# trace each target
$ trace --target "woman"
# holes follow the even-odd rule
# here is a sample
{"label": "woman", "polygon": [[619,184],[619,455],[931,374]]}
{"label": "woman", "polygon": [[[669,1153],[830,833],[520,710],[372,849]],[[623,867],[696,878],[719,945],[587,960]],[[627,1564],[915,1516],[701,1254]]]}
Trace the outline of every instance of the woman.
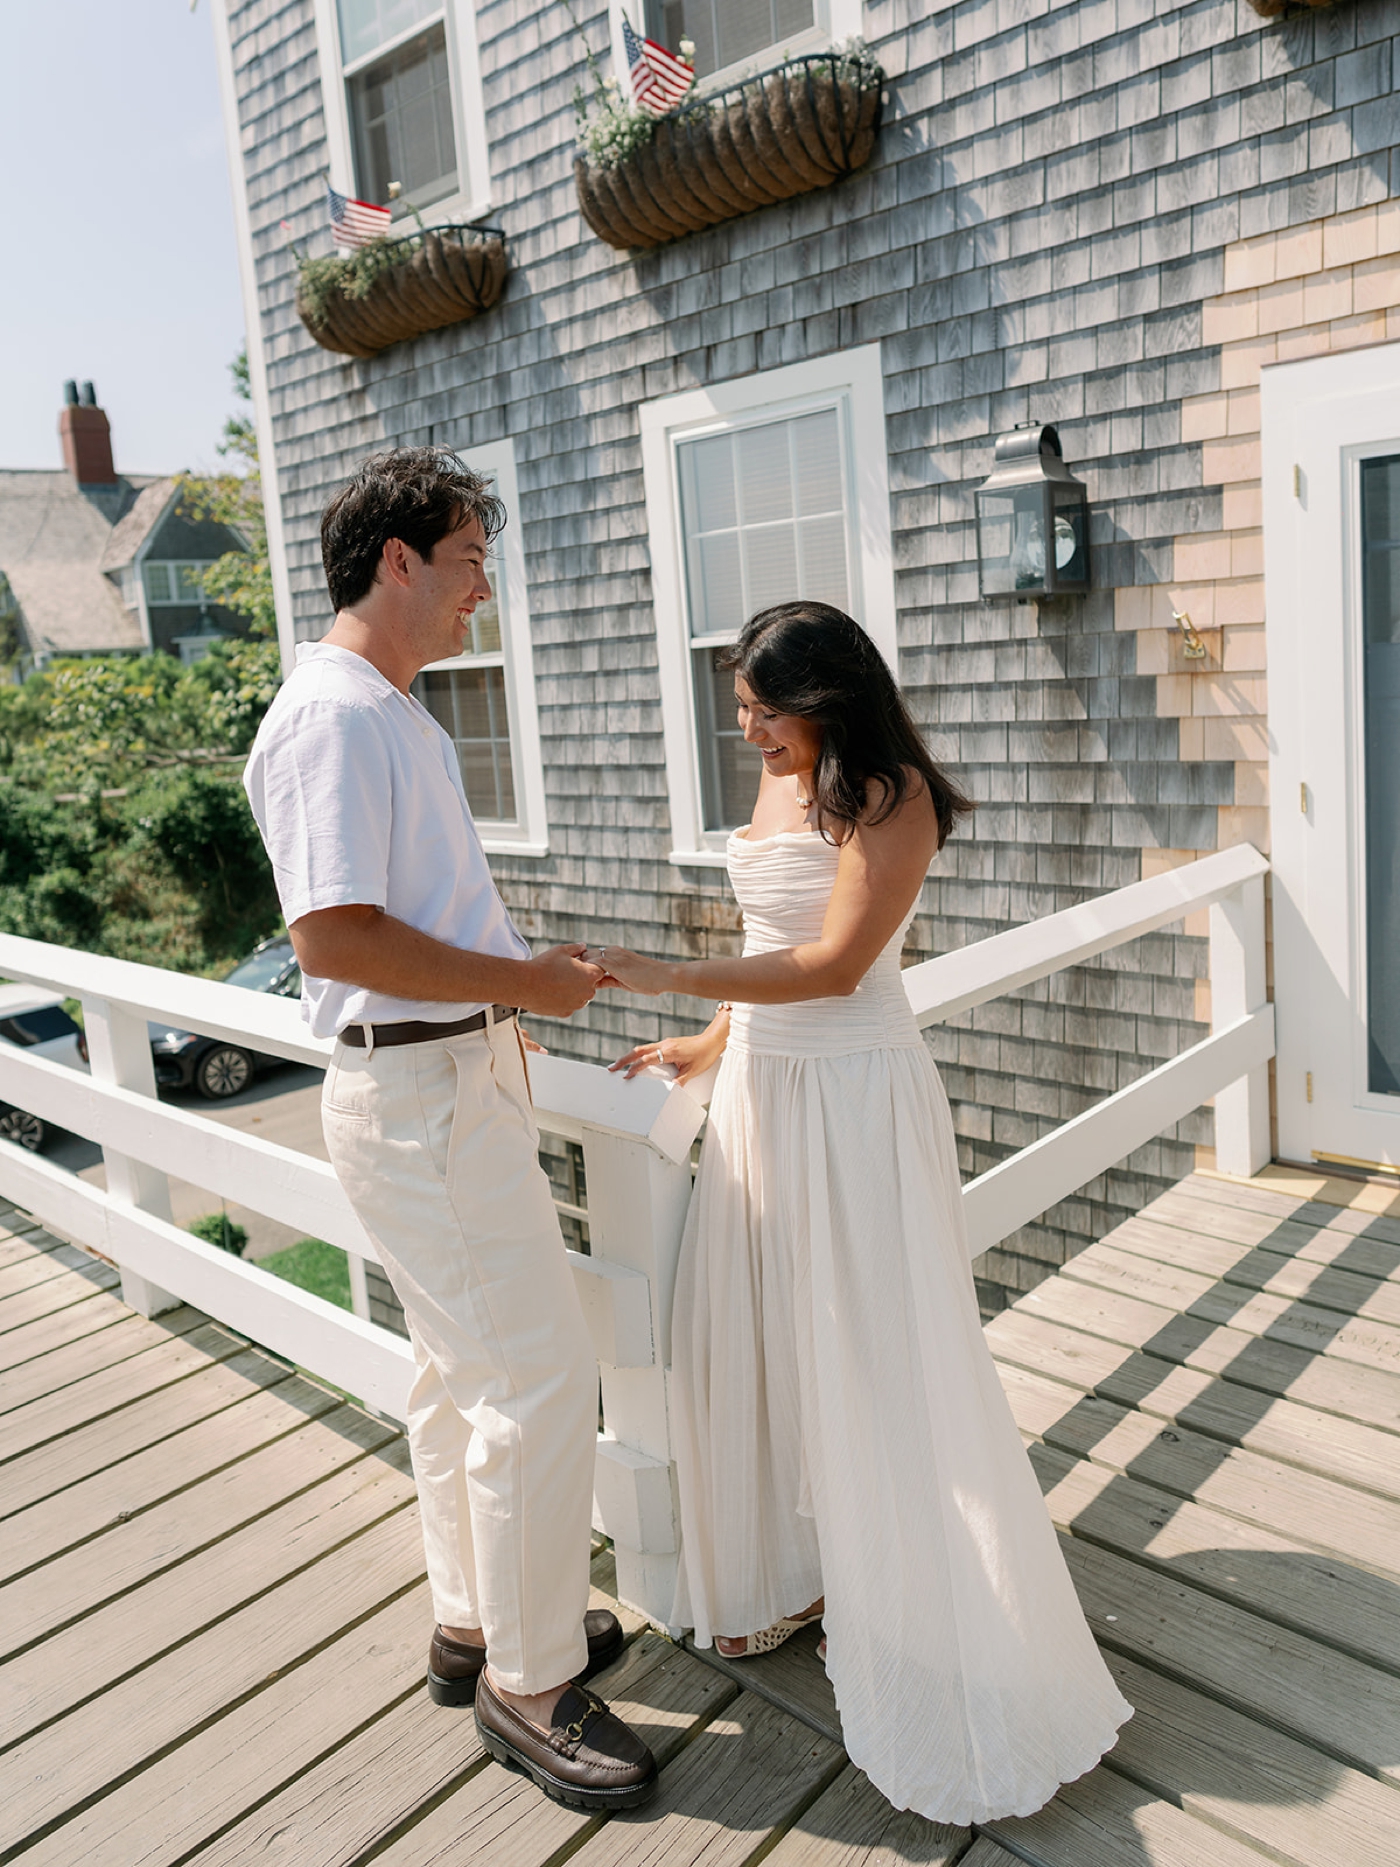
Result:
{"label": "woman", "polygon": [[1033,1811],[1098,1760],[1131,1710],[1114,1687],[1085,1622],[981,1331],[964,1232],[954,1137],[947,1102],[898,978],[900,949],[928,866],[967,801],[933,763],[876,648],[853,620],[827,605],[795,601],[756,615],[731,655],[740,726],[763,760],[752,824],[730,836],[727,863],[747,928],[743,958],[673,963],[608,946],[603,963],[621,986],[644,993],[680,992],[730,1001],[701,1036],[635,1048],[613,1066],[631,1075],[660,1059],[686,1079],[722,1058],[679,1267],[673,1323],[676,1441],[682,1520],[681,1571],[674,1619],[735,1656],[765,1650],[820,1612],[848,1753],[893,1804],[957,1825]]}

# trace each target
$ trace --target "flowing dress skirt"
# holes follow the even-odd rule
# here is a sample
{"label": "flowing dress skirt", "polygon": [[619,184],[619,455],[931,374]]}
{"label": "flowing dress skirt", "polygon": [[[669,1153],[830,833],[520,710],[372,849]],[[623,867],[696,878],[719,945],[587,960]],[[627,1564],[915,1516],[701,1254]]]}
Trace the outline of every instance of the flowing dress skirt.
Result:
{"label": "flowing dress skirt", "polygon": [[680,1263],[674,1313],[674,1386],[683,1540],[675,1619],[695,1628],[697,1642],[752,1633],[824,1595],[829,1667],[848,1752],[892,1804],[956,1825],[1033,1811],[1098,1760],[1131,1712],[1097,1653],[982,1333],[965,1239],[953,1128],[939,1076],[921,1041],[833,1056],[754,1054],[732,1044],[720,1070]]}

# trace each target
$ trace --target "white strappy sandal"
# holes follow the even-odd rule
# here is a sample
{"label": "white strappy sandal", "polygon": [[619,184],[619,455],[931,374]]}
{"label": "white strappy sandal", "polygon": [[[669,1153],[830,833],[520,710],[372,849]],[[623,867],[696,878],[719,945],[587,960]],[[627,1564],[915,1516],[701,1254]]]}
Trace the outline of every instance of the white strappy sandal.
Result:
{"label": "white strappy sandal", "polygon": [[743,1639],[745,1644],[740,1652],[728,1652],[718,1649],[722,1658],[736,1660],[756,1657],[776,1650],[802,1629],[820,1621],[824,1609],[817,1609],[803,1616],[783,1618],[756,1633],[743,1637],[718,1636],[719,1639]]}

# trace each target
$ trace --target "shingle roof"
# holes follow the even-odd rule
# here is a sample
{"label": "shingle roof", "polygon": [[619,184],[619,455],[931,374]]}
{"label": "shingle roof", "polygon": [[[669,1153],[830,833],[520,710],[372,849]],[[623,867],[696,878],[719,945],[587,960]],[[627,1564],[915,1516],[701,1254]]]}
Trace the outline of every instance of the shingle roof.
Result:
{"label": "shingle roof", "polygon": [[146,485],[130,508],[111,530],[99,567],[105,572],[119,569],[132,562],[141,545],[162,516],[177,486],[177,479],[170,475]]}
{"label": "shingle roof", "polygon": [[152,525],[164,509],[165,499],[153,505],[145,496],[173,483],[144,476],[123,479],[111,488],[79,489],[66,471],[0,470],[0,565],[20,605],[23,629],[31,650],[40,654],[143,647],[139,618],[122,604],[117,588],[101,571],[116,532],[121,532],[123,556],[116,563],[128,562],[145,530],[126,551],[126,522],[143,506]]}

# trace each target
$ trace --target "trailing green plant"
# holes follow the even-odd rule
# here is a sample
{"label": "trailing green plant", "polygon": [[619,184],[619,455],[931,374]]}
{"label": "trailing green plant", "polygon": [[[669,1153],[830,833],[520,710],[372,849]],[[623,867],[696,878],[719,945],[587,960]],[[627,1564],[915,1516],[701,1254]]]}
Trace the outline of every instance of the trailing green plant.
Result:
{"label": "trailing green plant", "polygon": [[[574,88],[578,147],[595,162],[606,168],[616,167],[653,140],[659,119],[638,108],[625,97],[615,75],[603,78],[576,18],[574,25],[584,46],[589,71],[594,84],[591,100],[581,84]],[[826,56],[838,82],[853,84],[860,91],[883,84],[885,76],[873,52],[858,35],[833,46]],[[688,123],[707,116],[721,103],[726,93],[697,94],[693,89],[666,115]],[[786,51],[776,61],[777,67],[787,62],[790,56]]]}
{"label": "trailing green plant", "polygon": [[577,121],[577,137],[580,147],[601,165],[614,167],[653,138],[655,119],[634,105],[623,93],[616,75],[603,76],[595,55],[570,0],[562,0],[583,50],[593,92],[591,101],[582,84],[576,86],[573,98]]}
{"label": "trailing green plant", "polygon": [[423,234],[419,232],[405,235],[393,234],[371,239],[349,253],[307,258],[294,248],[299,270],[299,293],[303,303],[313,316],[326,317],[338,298],[361,301],[367,298],[378,280],[402,264],[423,242]]}

